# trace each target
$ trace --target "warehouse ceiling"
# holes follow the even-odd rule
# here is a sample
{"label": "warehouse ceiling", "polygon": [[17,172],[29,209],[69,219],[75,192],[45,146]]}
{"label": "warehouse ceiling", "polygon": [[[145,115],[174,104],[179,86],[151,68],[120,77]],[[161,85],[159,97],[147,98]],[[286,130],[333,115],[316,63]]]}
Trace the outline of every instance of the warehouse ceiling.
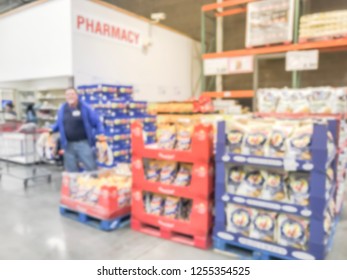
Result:
{"label": "warehouse ceiling", "polygon": [[192,37],[195,39],[200,40],[200,13],[202,5],[216,2],[216,0],[102,0],[145,17],[150,18],[151,13],[161,12],[165,13],[168,18],[161,23],[175,29]]}
{"label": "warehouse ceiling", "polygon": [[[149,18],[152,13],[161,12],[166,14],[167,18],[163,21],[161,23],[177,30],[199,41],[201,32],[200,23],[201,6],[205,4],[214,3],[218,0],[102,0],[139,15]],[[339,9],[347,9],[347,0],[333,0],[329,1],[325,0],[302,0],[305,13],[316,12]],[[37,0],[0,0],[0,14],[28,3],[36,1]],[[232,27],[231,31],[238,31],[243,22],[245,21],[243,16],[236,16],[227,18],[224,27],[226,32]],[[207,35],[210,34],[212,38],[215,31],[212,21],[207,20],[206,24],[207,30]],[[244,27],[242,26],[242,33],[244,33]]]}
{"label": "warehouse ceiling", "polygon": [[37,0],[0,0],[0,14],[4,13],[13,9],[19,7],[28,3],[36,1]]}

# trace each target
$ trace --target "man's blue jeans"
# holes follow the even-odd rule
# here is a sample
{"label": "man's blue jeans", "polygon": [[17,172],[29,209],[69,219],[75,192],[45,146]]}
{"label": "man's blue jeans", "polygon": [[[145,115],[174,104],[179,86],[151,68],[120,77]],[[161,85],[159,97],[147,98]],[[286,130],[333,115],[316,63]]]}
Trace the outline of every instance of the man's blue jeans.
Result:
{"label": "man's blue jeans", "polygon": [[67,172],[79,172],[80,170],[79,163],[82,163],[84,170],[89,171],[93,171],[97,169],[95,157],[92,149],[89,144],[87,140],[82,141],[74,142],[68,142],[67,147],[64,152],[64,167]]}

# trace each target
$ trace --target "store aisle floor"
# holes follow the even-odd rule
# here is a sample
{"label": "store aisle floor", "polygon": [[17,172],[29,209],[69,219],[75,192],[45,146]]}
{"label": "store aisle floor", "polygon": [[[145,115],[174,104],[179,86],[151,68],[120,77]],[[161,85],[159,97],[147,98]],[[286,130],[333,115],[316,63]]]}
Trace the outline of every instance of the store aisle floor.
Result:
{"label": "store aisle floor", "polygon": [[[59,211],[59,194],[60,178],[58,170],[54,170],[53,184],[48,186],[46,182],[38,182],[30,186],[28,193],[24,194],[22,181],[4,176],[1,182],[0,191],[0,211],[1,215],[0,232],[0,259],[207,259],[217,260],[231,258],[210,251],[206,251],[163,240],[136,232],[126,228],[109,233],[100,231],[60,216]],[[328,259],[347,259],[347,207],[339,225],[332,251]],[[25,169],[15,169],[16,174],[26,172]]]}

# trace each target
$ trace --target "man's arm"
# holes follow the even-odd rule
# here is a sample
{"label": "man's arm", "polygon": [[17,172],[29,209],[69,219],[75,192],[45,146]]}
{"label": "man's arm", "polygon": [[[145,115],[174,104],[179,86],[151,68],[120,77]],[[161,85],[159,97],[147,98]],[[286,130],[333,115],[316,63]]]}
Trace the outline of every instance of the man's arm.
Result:
{"label": "man's arm", "polygon": [[86,105],[87,107],[89,118],[89,120],[93,128],[96,129],[96,135],[103,135],[104,133],[104,128],[99,116],[96,111],[92,108],[90,106]]}

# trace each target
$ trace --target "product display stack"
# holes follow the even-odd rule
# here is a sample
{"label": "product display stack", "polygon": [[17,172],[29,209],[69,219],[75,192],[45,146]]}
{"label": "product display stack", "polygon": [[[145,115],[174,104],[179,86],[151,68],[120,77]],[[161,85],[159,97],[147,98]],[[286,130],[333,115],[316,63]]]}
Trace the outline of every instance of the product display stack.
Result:
{"label": "product display stack", "polygon": [[221,251],[234,251],[241,248],[253,254],[253,258],[268,259],[324,259],[331,248],[335,230],[340,216],[346,178],[346,155],[341,149],[346,142],[346,124],[344,119],[346,110],[346,89],[326,87],[324,88],[290,89],[260,89],[257,94],[257,107],[260,112],[251,117],[247,116],[235,118],[227,122],[219,122],[218,129],[216,160],[216,218],[214,232],[214,248]]}
{"label": "product display stack", "polygon": [[211,161],[213,149],[212,138],[212,129],[211,125],[193,124],[185,122],[172,124],[158,124],[156,136],[156,143],[146,146],[143,140],[144,125],[136,121],[132,126],[132,150],[133,154],[132,163],[133,182],[132,195],[132,215],[131,226],[133,230],[170,240],[205,249],[210,246],[210,235],[212,228],[213,166]]}
{"label": "product display stack", "polygon": [[78,91],[84,101],[90,104],[98,113],[104,125],[106,138],[99,140],[96,146],[98,163],[99,167],[109,168],[113,167],[119,163],[131,163],[131,146],[130,127],[132,122],[137,121],[144,123],[144,128],[147,133],[145,136],[146,143],[150,143],[154,140],[152,136],[156,129],[155,122],[155,116],[147,114],[147,102],[135,101],[132,98],[133,90],[132,86],[122,86],[101,84],[99,85],[78,86]]}
{"label": "product display stack", "polygon": [[130,216],[130,210],[132,178],[131,173],[128,166],[119,164],[116,168],[106,170],[102,170],[94,172],[74,173],[64,173],[62,183],[60,212],[62,215],[80,222],[97,228],[101,230],[108,231],[114,230],[129,224]]}

